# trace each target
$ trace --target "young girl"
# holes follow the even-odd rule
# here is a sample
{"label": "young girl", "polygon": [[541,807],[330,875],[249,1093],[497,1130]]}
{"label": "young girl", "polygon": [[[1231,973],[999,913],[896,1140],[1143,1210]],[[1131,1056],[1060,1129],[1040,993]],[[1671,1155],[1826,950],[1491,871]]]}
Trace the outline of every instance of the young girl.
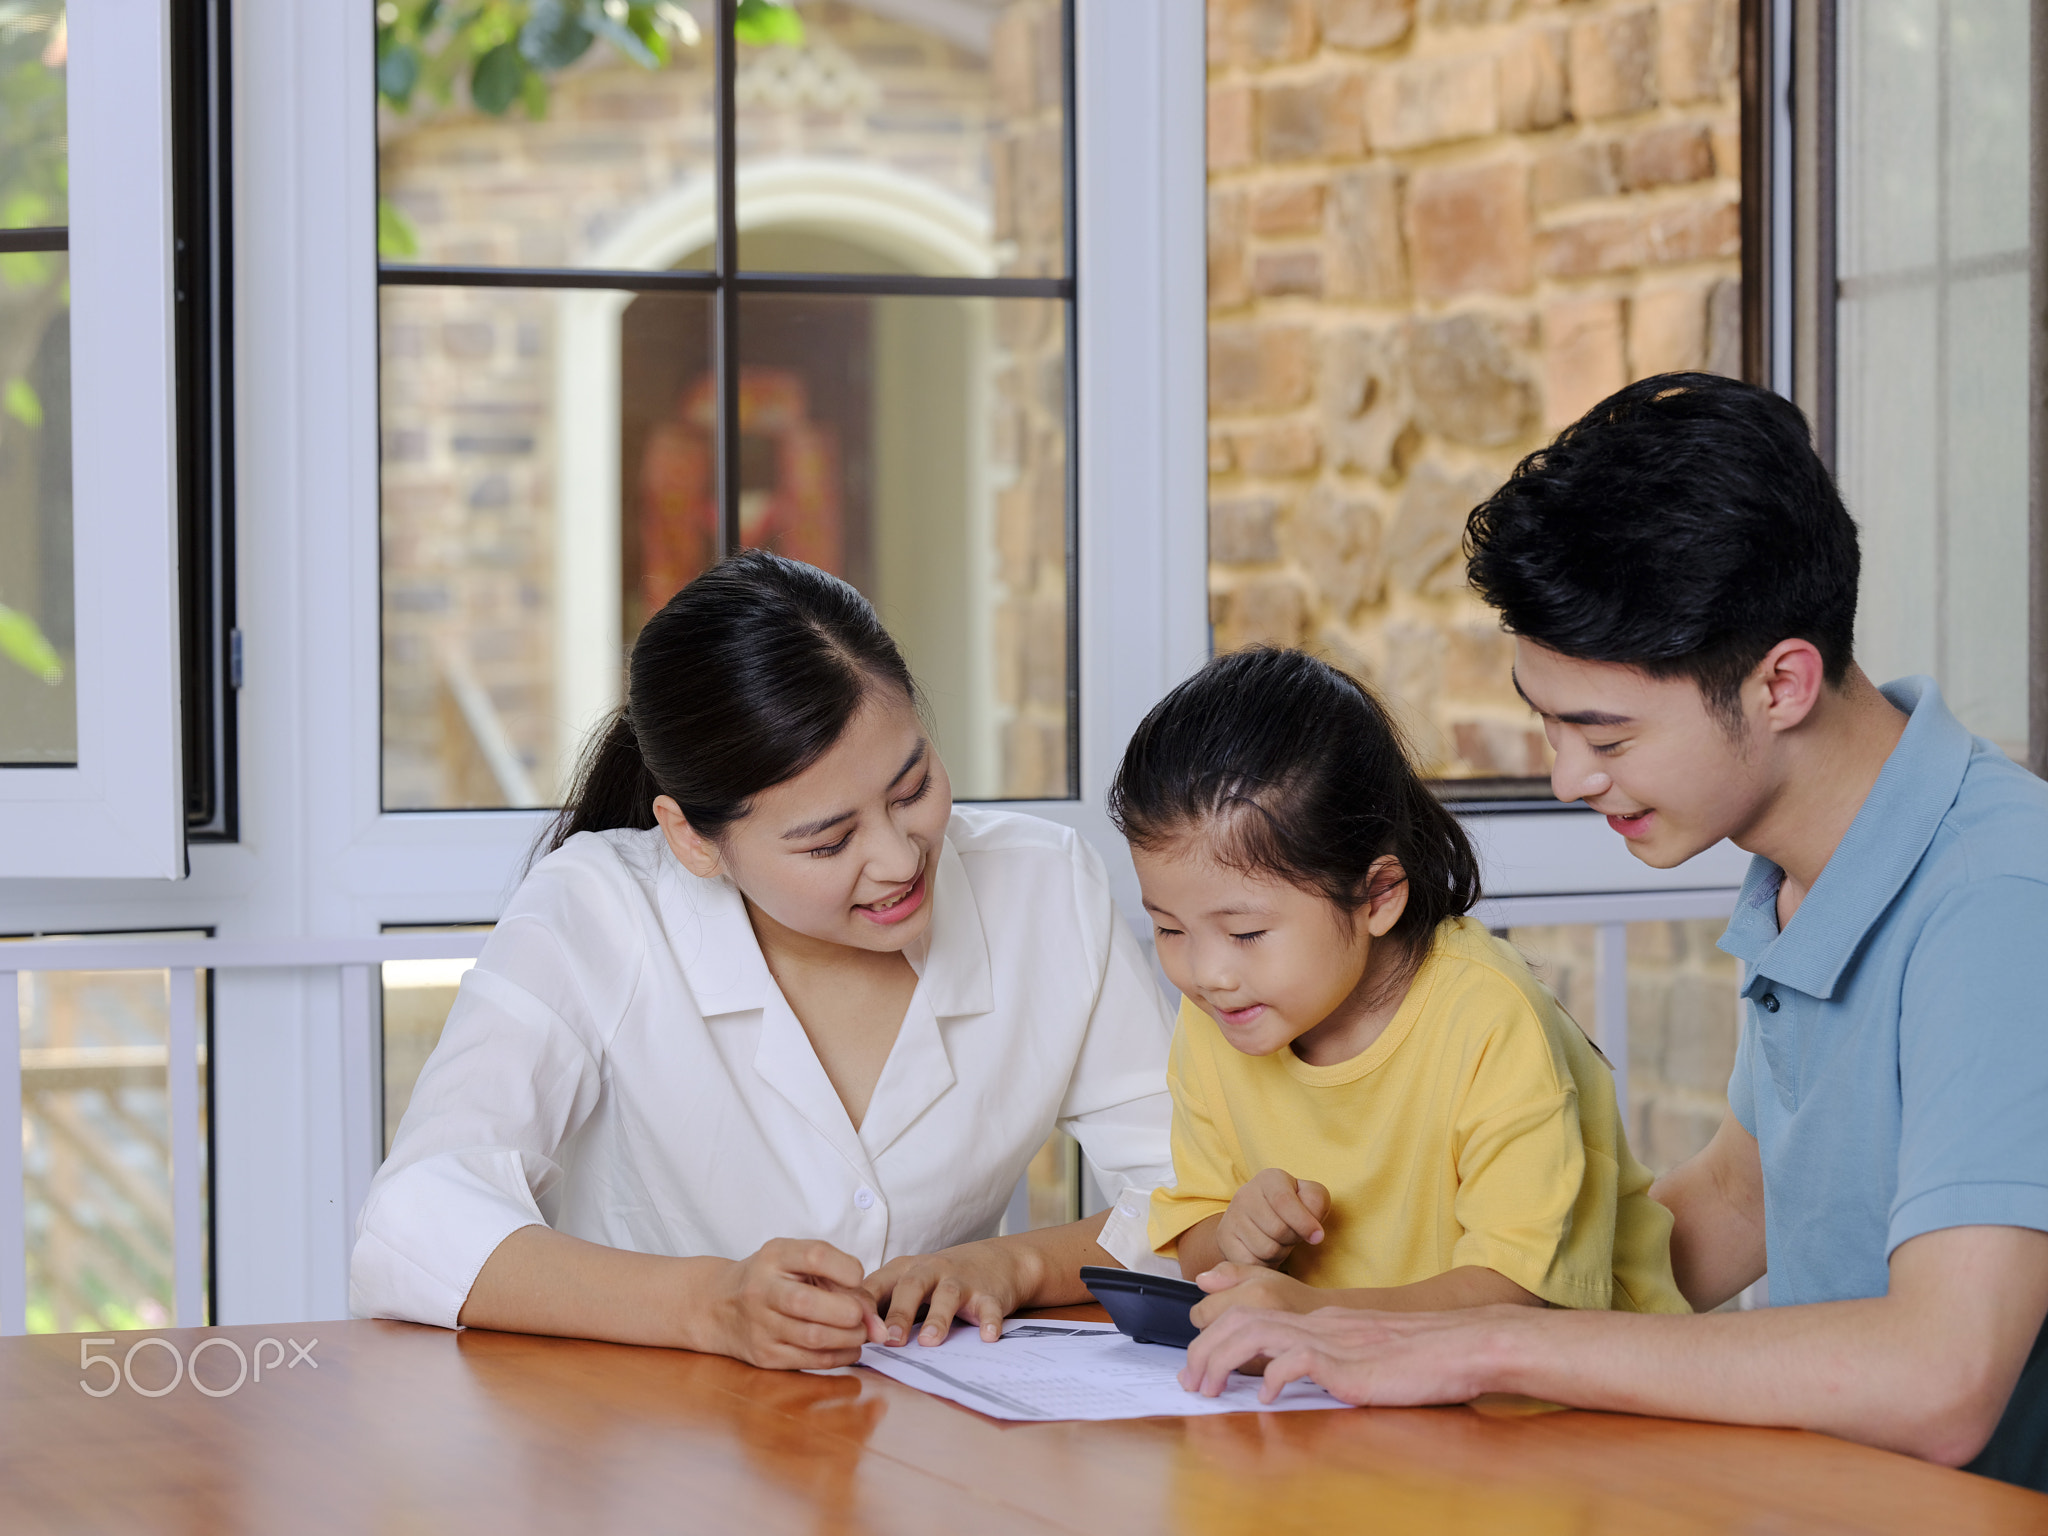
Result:
{"label": "young girl", "polygon": [[1111,792],[1111,814],[1130,843],[1165,973],[1184,994],[1170,1060],[1175,1183],[1154,1192],[1149,1237],[1212,1295],[1194,1313],[1204,1327],[1231,1306],[1432,1310],[1500,1303],[1656,1312],[1687,1312],[1669,1266],[1670,1215],[1648,1197],[1651,1174],[1628,1153],[1609,1068],[1517,953],[1465,914],[1479,897],[1478,865],[1464,832],[1408,764],[1387,712],[1361,684],[1299,651],[1258,650],[1218,658],[1151,710],[1129,745]]}

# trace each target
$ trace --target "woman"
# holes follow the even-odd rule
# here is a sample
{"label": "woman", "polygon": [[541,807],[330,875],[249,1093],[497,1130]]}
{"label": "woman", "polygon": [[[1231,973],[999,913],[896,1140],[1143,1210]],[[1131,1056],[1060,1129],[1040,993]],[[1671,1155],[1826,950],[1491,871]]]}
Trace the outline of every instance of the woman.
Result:
{"label": "woman", "polygon": [[865,599],[838,578],[758,550],[727,560],[691,583],[645,626],[630,657],[627,706],[587,757],[577,790],[462,989],[361,1215],[350,1284],[357,1314],[685,1347],[783,1368],[848,1364],[865,1342],[891,1342],[940,1342],[956,1314],[994,1337],[1009,1310],[1083,1300],[1082,1263],[1143,1262],[1143,1198],[1065,1226],[994,1238],[1009,1193],[1053,1125],[1072,1130],[1107,1189],[1147,1189],[1168,1179],[1167,1013],[1136,942],[1113,907],[1100,859],[1070,831],[1021,814],[952,810],[949,781],[919,718],[911,675]]}

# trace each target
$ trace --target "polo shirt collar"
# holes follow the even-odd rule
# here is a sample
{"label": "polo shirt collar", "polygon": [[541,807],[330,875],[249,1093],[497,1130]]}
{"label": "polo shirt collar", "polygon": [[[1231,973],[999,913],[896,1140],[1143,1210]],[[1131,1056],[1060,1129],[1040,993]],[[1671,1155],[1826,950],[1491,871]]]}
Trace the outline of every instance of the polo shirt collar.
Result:
{"label": "polo shirt collar", "polygon": [[1751,965],[1751,987],[1763,976],[1815,998],[1830,999],[1862,942],[1911,877],[1956,798],[1973,749],[1973,736],[1948,710],[1933,679],[1917,675],[1886,684],[1881,692],[1909,716],[1906,728],[1856,817],[1792,920],[1781,932],[1776,922],[1775,903],[1784,871],[1762,856],[1754,858],[1720,948]]}

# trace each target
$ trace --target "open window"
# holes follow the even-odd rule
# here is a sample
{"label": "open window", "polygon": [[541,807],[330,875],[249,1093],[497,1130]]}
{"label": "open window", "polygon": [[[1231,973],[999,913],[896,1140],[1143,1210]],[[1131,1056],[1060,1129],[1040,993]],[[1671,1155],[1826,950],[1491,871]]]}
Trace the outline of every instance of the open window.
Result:
{"label": "open window", "polygon": [[0,12],[0,639],[0,876],[178,876],[185,869],[174,389],[169,19],[161,8],[72,7],[28,1]]}

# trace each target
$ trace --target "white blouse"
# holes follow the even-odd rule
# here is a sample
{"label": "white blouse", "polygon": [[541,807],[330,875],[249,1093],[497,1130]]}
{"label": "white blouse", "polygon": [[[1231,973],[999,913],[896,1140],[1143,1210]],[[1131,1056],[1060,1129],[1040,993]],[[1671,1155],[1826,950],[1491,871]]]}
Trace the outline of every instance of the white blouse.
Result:
{"label": "white blouse", "polygon": [[580,834],[538,864],[517,891],[458,997],[360,1217],[350,1273],[354,1313],[452,1326],[483,1263],[510,1232],[537,1222],[600,1244],[661,1255],[747,1257],[772,1237],[824,1238],[874,1270],[890,1259],[993,1235],[1024,1167],[1055,1124],[1073,1132],[1114,1204],[1101,1242],[1122,1263],[1146,1266],[1145,1193],[1171,1176],[1165,1067],[1172,1020],[1137,942],[1113,905],[1101,859],[1071,830],[1022,814],[963,808],[953,814],[933,881],[931,926],[906,953],[919,981],[860,1128],[855,1129],[765,962],[735,886],[687,872],[657,830]]}

